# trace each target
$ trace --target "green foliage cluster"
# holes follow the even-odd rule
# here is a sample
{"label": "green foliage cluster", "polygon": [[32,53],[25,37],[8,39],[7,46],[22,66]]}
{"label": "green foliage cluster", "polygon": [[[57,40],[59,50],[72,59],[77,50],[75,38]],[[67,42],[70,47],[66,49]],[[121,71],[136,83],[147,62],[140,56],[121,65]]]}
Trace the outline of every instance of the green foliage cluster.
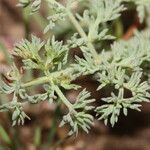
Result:
{"label": "green foliage cluster", "polygon": [[[23,108],[26,103],[35,104],[44,101],[48,101],[51,103],[62,103],[68,108],[68,112],[63,118],[60,126],[67,124],[71,125],[69,134],[77,134],[80,127],[87,133],[93,124],[94,118],[90,113],[94,110],[99,120],[104,120],[105,124],[110,123],[113,127],[118,120],[121,111],[126,117],[129,109],[140,111],[141,103],[144,102],[149,102],[150,96],[149,89],[150,91],[149,72],[145,66],[150,65],[150,39],[143,34],[137,31],[134,37],[127,41],[121,40],[115,40],[115,36],[112,35],[107,24],[120,17],[121,13],[126,10],[124,3],[136,3],[141,23],[144,19],[145,15],[145,8],[150,4],[149,0],[86,0],[68,0],[64,5],[56,0],[46,0],[53,13],[48,18],[49,23],[44,30],[45,33],[57,26],[57,23],[61,21],[70,21],[76,30],[73,35],[64,42],[56,40],[54,36],[45,41],[41,41],[38,37],[31,36],[31,41],[25,39],[15,45],[14,51],[16,56],[21,57],[23,64],[23,68],[26,70],[31,70],[36,69],[40,71],[42,76],[31,81],[24,83],[23,76],[14,64],[11,71],[7,76],[10,82],[3,82],[1,88],[1,92],[7,94],[13,94],[12,102],[0,106],[0,111],[13,111],[12,119],[13,125],[20,124],[24,124],[25,118],[31,119],[23,112]],[[94,80],[99,82],[98,90],[105,88],[111,87],[111,92],[110,97],[105,97],[99,100],[105,102],[96,108],[93,106],[94,99],[90,99],[90,93],[85,89],[78,94],[75,103],[71,103],[65,96],[61,89],[67,90],[80,88],[79,86],[71,83],[78,77],[85,75],[92,75]],[[31,14],[32,14],[39,10],[41,5],[41,0],[20,0],[19,6],[31,8]],[[70,49],[79,47],[83,53],[83,58],[76,56],[74,61],[71,65],[68,61],[68,54]],[[82,14],[72,14],[72,6],[76,3],[83,3],[86,2],[86,7]],[[43,86],[45,92],[31,95],[27,87],[39,85]],[[115,42],[113,42],[106,51],[102,45],[98,50],[95,44],[110,40]],[[127,90],[131,92],[131,97],[125,97],[125,91]]]}

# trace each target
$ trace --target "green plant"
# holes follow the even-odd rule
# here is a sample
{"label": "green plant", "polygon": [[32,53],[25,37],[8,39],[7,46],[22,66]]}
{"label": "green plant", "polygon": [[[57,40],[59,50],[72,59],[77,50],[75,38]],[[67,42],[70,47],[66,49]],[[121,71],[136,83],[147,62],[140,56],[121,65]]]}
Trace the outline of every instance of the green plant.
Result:
{"label": "green plant", "polygon": [[[115,36],[110,31],[108,23],[118,18],[121,14],[121,12],[126,10],[124,3],[127,2],[134,2],[136,3],[141,23],[144,19],[145,9],[150,3],[149,0],[142,1],[130,0],[76,0],[78,1],[68,0],[64,5],[56,0],[46,0],[50,7],[52,13],[48,18],[49,22],[44,31],[45,33],[54,28],[61,21],[70,21],[76,30],[70,39],[68,38],[65,43],[55,40],[55,36],[50,37],[47,41],[43,41],[32,35],[31,37],[31,41],[25,39],[15,45],[14,51],[15,55],[22,58],[23,66],[23,70],[31,70],[35,69],[41,71],[41,76],[33,80],[24,83],[23,77],[26,76],[21,73],[19,69],[14,65],[6,77],[10,82],[3,82],[1,88],[1,92],[7,94],[13,94],[12,102],[4,104],[0,107],[0,111],[13,111],[12,119],[13,125],[20,124],[24,124],[25,118],[31,119],[25,114],[23,108],[26,103],[35,104],[44,101],[48,101],[51,103],[63,103],[68,108],[68,112],[64,116],[60,125],[70,124],[70,131],[68,135],[77,134],[79,127],[85,131],[88,132],[93,122],[94,117],[89,113],[93,110],[96,111],[99,120],[104,120],[106,125],[109,121],[113,127],[116,122],[122,110],[125,116],[128,114],[128,109],[140,111],[141,102],[149,102],[150,94],[149,71],[144,67],[150,64],[150,39],[146,37],[143,33],[136,31],[134,37],[127,41],[121,40],[115,40]],[[99,86],[97,90],[111,86],[113,89],[111,96],[102,98],[102,100],[106,103],[96,108],[92,104],[95,100],[90,98],[90,93],[86,89],[82,90],[76,99],[76,103],[71,103],[65,96],[61,89],[67,90],[80,88],[79,86],[71,83],[81,75],[92,75],[95,80],[99,82]],[[40,9],[41,0],[20,0],[19,6],[31,8],[31,15]],[[68,62],[68,53],[70,49],[79,47],[83,53],[83,58],[76,56],[74,63],[70,64]],[[86,10],[83,11],[83,15],[72,13],[72,8],[75,2],[84,4],[86,1]],[[41,85],[45,91],[44,93],[39,93],[31,96],[27,87]],[[112,44],[109,45],[106,51],[101,44],[104,41],[111,41],[116,41]],[[131,97],[125,97],[125,89],[131,92]]]}

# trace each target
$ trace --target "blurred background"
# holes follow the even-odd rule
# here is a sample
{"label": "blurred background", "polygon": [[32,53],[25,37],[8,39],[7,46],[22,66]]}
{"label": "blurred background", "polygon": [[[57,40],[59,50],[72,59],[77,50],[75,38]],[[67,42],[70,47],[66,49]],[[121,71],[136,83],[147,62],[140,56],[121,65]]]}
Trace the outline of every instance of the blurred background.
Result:
{"label": "blurred background", "polygon": [[[59,109],[55,109],[56,105],[49,105],[47,101],[40,104],[25,107],[25,112],[31,117],[31,121],[26,121],[24,126],[11,127],[11,113],[0,113],[0,150],[49,150],[53,149],[64,150],[150,150],[150,104],[143,104],[142,113],[131,111],[128,116],[129,117],[120,116],[119,121],[114,128],[104,125],[103,122],[99,122],[95,120],[95,125],[92,129],[89,134],[80,132],[78,137],[67,137],[67,129],[58,127],[61,117],[61,113]],[[33,16],[29,16],[28,9],[23,10],[20,8],[16,7],[18,0],[0,0],[0,74],[3,75],[9,71],[12,64],[11,55],[13,52],[13,48],[14,44],[24,38],[30,39],[30,34],[33,34],[44,39],[55,33],[57,39],[64,40],[71,34],[74,29],[72,29],[72,25],[68,22],[63,23],[53,30],[45,35],[43,35],[43,30],[47,23],[46,17],[48,13],[50,13],[49,9],[47,5],[43,5],[39,13],[37,13]],[[137,15],[136,9],[131,5],[129,10],[122,13],[122,17],[109,25],[112,30],[112,33],[118,38],[122,38],[126,40],[131,38],[135,29],[142,30],[150,37],[149,14],[142,25],[140,24]],[[100,92],[95,92],[98,84],[92,80],[91,77],[82,77],[75,81],[75,82],[85,87],[92,93],[92,97],[96,98],[96,100],[100,100],[102,94],[105,94],[105,91]],[[73,102],[79,91],[67,91],[66,96]],[[77,49],[72,49],[70,52],[70,60],[76,55],[82,56],[81,52]],[[1,94],[0,99],[1,104],[5,103],[9,101],[9,97]],[[34,72],[27,77],[28,80],[37,76],[39,72]],[[18,58],[14,58],[17,65],[21,67],[21,62]],[[78,10],[78,3],[73,8],[74,12],[83,10]],[[105,47],[109,43],[104,43]],[[39,88],[35,90],[42,90]],[[63,0],[61,0],[62,4]]]}

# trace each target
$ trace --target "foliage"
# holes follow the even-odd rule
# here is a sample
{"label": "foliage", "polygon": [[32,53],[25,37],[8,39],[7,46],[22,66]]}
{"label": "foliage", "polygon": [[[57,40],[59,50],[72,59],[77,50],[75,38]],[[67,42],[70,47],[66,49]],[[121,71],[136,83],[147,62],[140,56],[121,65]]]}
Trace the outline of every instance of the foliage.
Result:
{"label": "foliage", "polygon": [[[93,126],[94,118],[91,114],[94,108],[92,103],[94,100],[90,98],[90,93],[84,89],[84,90],[80,92],[73,104],[67,99],[62,91],[62,89],[68,90],[81,88],[79,86],[71,83],[78,77],[84,75],[92,75],[94,80],[98,81],[99,83],[97,90],[101,90],[103,88],[111,87],[110,97],[104,97],[100,99],[105,103],[95,109],[97,115],[99,120],[104,120],[106,125],[109,121],[112,126],[115,125],[121,112],[123,112],[125,116],[128,114],[128,109],[140,111],[141,102],[149,102],[150,94],[149,71],[145,68],[150,62],[150,39],[143,34],[137,31],[131,39],[127,41],[121,40],[115,41],[115,37],[111,32],[108,24],[119,17],[123,11],[127,10],[124,5],[124,2],[134,2],[137,6],[137,8],[141,23],[144,19],[145,13],[145,9],[149,3],[150,4],[149,0],[142,1],[138,0],[96,0],[92,1],[88,0],[76,1],[77,3],[86,2],[86,7],[82,14],[77,13],[75,16],[72,12],[72,6],[75,1],[73,0],[68,0],[65,5],[55,0],[46,0],[52,10],[52,14],[48,17],[49,23],[43,32],[47,32],[57,26],[58,22],[66,20],[71,22],[76,30],[73,35],[64,42],[57,41],[54,36],[44,41],[32,35],[30,40],[25,39],[15,45],[14,51],[16,56],[20,57],[22,60],[24,70],[31,70],[35,69],[41,71],[41,77],[35,79],[24,83],[24,74],[21,73],[14,64],[11,72],[6,77],[9,81],[5,81],[1,87],[1,92],[7,94],[12,94],[12,101],[6,104],[0,106],[1,111],[13,111],[12,117],[13,125],[20,124],[24,124],[25,118],[30,119],[23,110],[23,108],[26,103],[35,104],[43,101],[47,101],[58,104],[60,99],[62,104],[63,104],[68,108],[68,112],[63,118],[60,126],[67,124],[71,126],[69,134],[78,134],[79,128],[87,132],[89,131],[91,124]],[[19,6],[24,7],[31,7],[31,14],[32,14],[39,10],[41,5],[42,0],[20,0]],[[74,61],[71,65],[68,60],[68,54],[70,49],[79,47],[83,54],[82,58],[76,56]],[[28,87],[38,85],[43,86],[44,92],[33,95],[28,91]],[[97,47],[96,43],[102,44],[103,41],[107,41],[109,40],[114,41],[107,50],[103,46]],[[129,90],[131,93],[131,97],[125,97],[125,90]]]}
{"label": "foliage", "polygon": [[[64,116],[62,121],[60,125],[61,126],[62,126],[67,123],[69,123],[71,127],[71,132],[70,130],[69,135],[73,134],[74,133],[78,134],[78,129],[79,127],[83,129],[84,131],[88,133],[89,128],[90,130],[90,125],[94,124],[93,123],[93,116],[87,113],[87,111],[91,110],[95,107],[91,106],[87,106],[96,100],[92,99],[89,99],[90,95],[91,94],[84,89],[78,96],[75,103],[73,105],[73,112],[71,109],[68,114]],[[78,110],[83,110],[80,112],[76,111]]]}

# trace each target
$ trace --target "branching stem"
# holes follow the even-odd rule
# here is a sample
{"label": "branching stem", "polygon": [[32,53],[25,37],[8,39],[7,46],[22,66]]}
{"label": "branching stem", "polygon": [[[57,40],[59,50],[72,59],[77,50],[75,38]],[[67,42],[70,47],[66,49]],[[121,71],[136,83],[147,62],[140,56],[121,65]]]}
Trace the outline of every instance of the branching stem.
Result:
{"label": "branching stem", "polygon": [[61,76],[63,72],[67,73],[73,70],[71,69],[73,68],[67,68],[67,69],[59,71],[60,72],[55,72],[50,74],[50,76],[46,76],[38,78],[32,81],[26,83],[21,86],[25,88],[27,87],[37,85],[46,83],[50,83],[50,81],[54,89],[60,98],[67,107],[68,107],[69,111],[74,111],[72,104],[69,102],[62,92],[57,85],[53,84],[53,77],[56,78]]}
{"label": "branching stem", "polygon": [[50,76],[46,76],[40,77],[28,82],[23,84],[22,87],[24,87],[24,88],[32,86],[46,83],[50,82],[52,78],[56,78],[61,76],[65,74],[68,74],[73,71],[73,68],[69,67],[71,68],[66,68],[66,69],[51,73],[50,72]]}

